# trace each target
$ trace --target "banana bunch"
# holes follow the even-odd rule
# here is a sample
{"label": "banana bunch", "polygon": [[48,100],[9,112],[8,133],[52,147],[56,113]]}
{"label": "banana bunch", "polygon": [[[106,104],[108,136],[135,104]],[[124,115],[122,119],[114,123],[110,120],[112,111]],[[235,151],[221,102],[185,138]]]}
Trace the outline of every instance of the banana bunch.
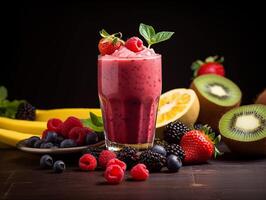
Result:
{"label": "banana bunch", "polygon": [[47,121],[52,118],[58,118],[63,121],[70,116],[74,116],[81,119],[85,119],[89,117],[89,113],[92,112],[99,116],[101,115],[100,109],[78,108],[67,108],[65,109],[38,110],[36,112],[36,121],[32,121],[12,119],[4,117],[0,117],[0,147],[6,147],[5,143],[6,144],[12,146],[16,146],[17,142],[24,139],[28,138],[32,136],[40,136],[47,126]]}

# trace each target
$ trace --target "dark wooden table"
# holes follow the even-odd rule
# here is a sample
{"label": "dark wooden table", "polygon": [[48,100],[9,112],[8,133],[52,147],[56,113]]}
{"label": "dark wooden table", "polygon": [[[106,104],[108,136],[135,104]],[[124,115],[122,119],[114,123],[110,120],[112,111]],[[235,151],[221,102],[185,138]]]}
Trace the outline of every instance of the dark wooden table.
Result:
{"label": "dark wooden table", "polygon": [[77,164],[78,156],[63,157],[67,164],[67,170],[62,174],[55,174],[48,170],[41,170],[38,168],[39,164],[39,156],[25,153],[17,150],[0,150],[0,195],[1,199],[32,199],[36,200],[47,199],[110,199],[117,200],[121,199],[125,200],[132,199],[137,200],[146,199],[201,199],[205,200],[212,199],[232,199],[236,200],[241,199],[253,200],[266,199],[266,158],[249,159],[236,157],[231,154],[227,153],[219,159],[215,161],[211,161],[207,164],[202,165],[186,166],[181,169],[179,173],[159,173],[151,174],[149,180],[144,182],[136,182],[128,180],[128,171],[126,181],[119,185],[107,185],[102,176],[103,171],[89,172],[82,172],[78,170]]}

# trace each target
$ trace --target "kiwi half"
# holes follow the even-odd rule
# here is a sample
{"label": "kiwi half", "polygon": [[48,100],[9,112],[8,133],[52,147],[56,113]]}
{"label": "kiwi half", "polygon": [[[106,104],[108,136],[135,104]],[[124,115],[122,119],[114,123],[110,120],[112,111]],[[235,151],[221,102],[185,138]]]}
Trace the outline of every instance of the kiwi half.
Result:
{"label": "kiwi half", "polygon": [[223,141],[227,144],[231,151],[240,153],[251,154],[262,154],[266,155],[266,106],[259,104],[255,104],[251,105],[243,106],[233,109],[224,114],[221,119],[219,123],[219,129],[222,136]]}
{"label": "kiwi half", "polygon": [[240,105],[242,95],[240,90],[238,86],[230,80],[221,76],[210,74],[206,75],[202,75],[194,79],[191,85],[191,87],[196,93],[199,99],[200,103],[200,111],[198,121],[204,124],[209,124],[213,129],[218,130],[218,124],[220,119],[224,113],[231,109]]}

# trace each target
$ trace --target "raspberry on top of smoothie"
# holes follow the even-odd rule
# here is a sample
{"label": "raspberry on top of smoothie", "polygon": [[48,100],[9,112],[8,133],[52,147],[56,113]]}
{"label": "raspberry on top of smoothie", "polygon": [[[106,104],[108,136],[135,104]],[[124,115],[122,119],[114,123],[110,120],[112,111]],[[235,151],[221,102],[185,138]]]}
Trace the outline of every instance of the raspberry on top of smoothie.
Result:
{"label": "raspberry on top of smoothie", "polygon": [[135,36],[130,38],[125,42],[122,39],[122,34],[121,32],[112,34],[107,33],[103,28],[100,32],[101,37],[102,35],[102,39],[99,42],[98,47],[99,51],[102,56],[107,55],[109,55],[115,57],[142,57],[153,56],[157,55],[154,51],[154,50],[150,48],[151,45],[170,39],[174,32],[164,31],[163,31],[156,33],[153,27],[145,24],[141,23],[139,27],[139,31],[140,33],[144,38],[148,44],[148,48],[143,45],[143,41],[139,38]]}

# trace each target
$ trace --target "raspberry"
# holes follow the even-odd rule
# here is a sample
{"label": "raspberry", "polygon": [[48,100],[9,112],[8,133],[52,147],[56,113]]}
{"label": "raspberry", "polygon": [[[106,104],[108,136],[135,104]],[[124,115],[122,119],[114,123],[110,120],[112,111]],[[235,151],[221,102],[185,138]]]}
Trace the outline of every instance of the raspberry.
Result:
{"label": "raspberry", "polygon": [[135,165],[131,170],[130,173],[133,179],[134,180],[143,181],[147,179],[148,179],[149,175],[149,171],[148,170],[144,164],[139,164]]}
{"label": "raspberry", "polygon": [[109,160],[106,166],[108,169],[108,166],[112,165],[116,164],[114,165],[118,165],[124,170],[122,171],[126,171],[127,166],[126,163],[116,158],[112,158],[114,159]]}
{"label": "raspberry", "polygon": [[48,129],[45,129],[42,134],[42,137],[40,138],[45,139],[47,134],[49,131]]}
{"label": "raspberry", "polygon": [[81,170],[88,171],[92,171],[96,169],[97,165],[97,161],[95,157],[93,155],[89,154],[84,154],[79,160],[79,167]]}
{"label": "raspberry", "polygon": [[53,119],[48,120],[47,125],[47,129],[51,131],[55,131],[56,133],[60,133],[61,131],[62,126],[63,122],[59,119],[55,118],[51,118]]}
{"label": "raspberry", "polygon": [[79,146],[84,145],[85,141],[86,135],[89,131],[87,128],[83,127],[75,127],[73,128],[69,131],[68,138],[74,140]]}
{"label": "raspberry", "polygon": [[101,166],[104,170],[105,169],[108,162],[110,160],[114,158],[116,158],[116,154],[114,152],[107,150],[103,150],[100,154],[98,160],[100,168]]}
{"label": "raspberry", "polygon": [[118,184],[123,180],[124,176],[124,172],[122,168],[118,165],[115,164],[113,165],[108,166],[108,169],[107,167],[104,173],[104,177],[107,181],[108,183],[113,184]]}
{"label": "raspberry", "polygon": [[74,117],[70,116],[72,117],[69,117],[64,121],[62,125],[62,129],[61,131],[62,135],[66,138],[68,138],[68,135],[71,129],[75,127],[83,127],[82,123],[81,122],[78,118]]}
{"label": "raspberry", "polygon": [[126,48],[127,48],[132,51],[134,52],[138,52],[143,50],[143,44],[142,40],[137,37],[132,37],[128,39],[125,44]]}

